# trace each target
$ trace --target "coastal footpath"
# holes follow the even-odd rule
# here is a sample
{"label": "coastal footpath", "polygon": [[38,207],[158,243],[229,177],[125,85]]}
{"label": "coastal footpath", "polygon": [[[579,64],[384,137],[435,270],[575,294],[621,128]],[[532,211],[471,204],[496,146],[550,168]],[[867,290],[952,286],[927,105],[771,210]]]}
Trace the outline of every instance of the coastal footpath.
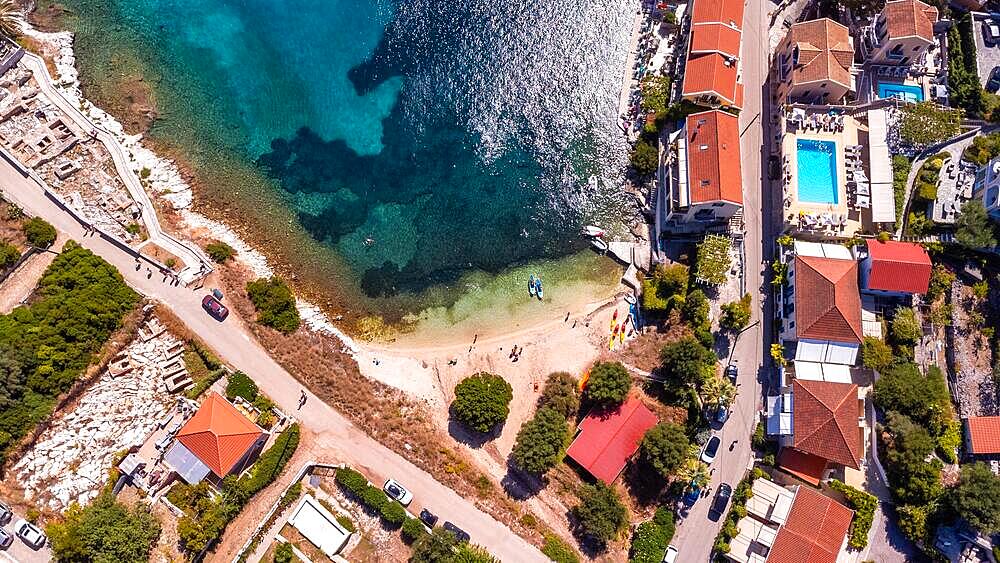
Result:
{"label": "coastal footpath", "polygon": [[0,183],[4,196],[31,214],[45,218],[62,233],[97,254],[117,268],[131,287],[151,299],[163,303],[225,361],[240,370],[253,373],[257,382],[281,409],[296,413],[300,394],[304,391],[309,399],[296,414],[305,427],[315,434],[316,440],[331,448],[337,457],[379,479],[391,477],[406,482],[411,492],[423,499],[432,511],[462,525],[478,543],[503,561],[548,561],[538,550],[497,521],[408,461],[370,437],[303,387],[268,355],[252,337],[240,319],[233,315],[224,323],[218,323],[201,310],[200,295],[183,286],[166,283],[157,275],[149,276],[143,268],[136,269],[134,255],[99,235],[89,234],[73,216],[50,199],[37,184],[27,178],[7,160],[0,160]]}

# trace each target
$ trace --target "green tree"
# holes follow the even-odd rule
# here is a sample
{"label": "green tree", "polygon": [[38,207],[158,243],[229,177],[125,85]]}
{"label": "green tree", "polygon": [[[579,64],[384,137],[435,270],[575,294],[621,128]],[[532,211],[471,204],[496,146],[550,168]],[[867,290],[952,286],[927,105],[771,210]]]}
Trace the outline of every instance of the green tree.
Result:
{"label": "green tree", "polygon": [[994,228],[981,201],[977,199],[971,199],[963,204],[959,215],[955,221],[956,230],[955,239],[958,244],[970,249],[990,249],[997,245]]}
{"label": "green tree", "polygon": [[663,346],[660,353],[661,369],[670,382],[679,386],[692,386],[699,385],[714,368],[715,360],[714,354],[708,350],[694,337],[688,336]]}
{"label": "green tree", "polygon": [[538,408],[547,407],[554,409],[567,418],[577,415],[580,404],[577,379],[567,372],[552,372],[547,378],[541,395],[538,401]]}
{"label": "green tree", "polygon": [[925,542],[929,538],[927,521],[929,509],[925,506],[901,505],[897,507],[898,518],[898,522],[900,529],[906,537],[915,542]]}
{"label": "green tree", "polygon": [[712,375],[714,376],[705,379],[702,383],[700,391],[700,395],[706,403],[723,406],[727,406],[731,404],[737,393],[737,389],[729,379]]}
{"label": "green tree", "polygon": [[692,326],[696,327],[708,325],[709,321],[710,304],[703,291],[699,289],[695,289],[689,293],[685,299],[681,312],[682,318]]}
{"label": "green tree", "polygon": [[688,457],[676,471],[676,476],[678,481],[687,485],[702,488],[708,485],[710,479],[709,466],[695,457]]}
{"label": "green tree", "polygon": [[481,546],[471,544],[466,541],[458,545],[451,561],[453,563],[500,563],[500,560],[492,555]]}
{"label": "green tree", "polygon": [[579,523],[580,529],[584,534],[601,542],[611,541],[628,522],[628,512],[615,490],[600,482],[593,485],[585,485],[581,488],[579,496],[581,502],[573,508],[572,512]]}
{"label": "green tree", "polygon": [[630,155],[630,162],[634,170],[641,176],[649,176],[657,171],[659,158],[657,147],[644,139],[640,139],[635,143]]}
{"label": "green tree", "polygon": [[64,514],[63,519],[46,527],[46,532],[51,542],[54,558],[61,562],[104,562],[119,561],[125,563],[144,563],[148,561],[151,548],[160,535],[160,523],[151,513],[148,506],[141,503],[131,509],[118,501],[109,492],[100,495],[84,508],[74,503]]}
{"label": "green tree", "polygon": [[994,475],[987,464],[980,462],[962,465],[960,481],[950,497],[958,513],[969,522],[974,529],[986,535],[990,535],[1000,530],[1000,478]]}
{"label": "green tree", "polygon": [[221,264],[235,256],[235,250],[229,245],[220,241],[215,241],[217,242],[209,243],[206,247],[206,251],[213,261]]}
{"label": "green tree", "polygon": [[13,245],[5,241],[0,241],[0,271],[11,266],[19,260],[21,255],[18,249]]}
{"label": "green tree", "polygon": [[292,545],[288,542],[282,542],[275,550],[273,559],[274,563],[291,563],[294,559],[294,554]]}
{"label": "green tree", "polygon": [[687,436],[683,427],[672,423],[660,423],[649,429],[644,436],[640,448],[641,459],[652,467],[665,478],[670,477],[673,473],[684,461],[687,457],[690,446]]}
{"label": "green tree", "polygon": [[454,550],[458,543],[455,535],[441,527],[435,527],[431,533],[420,536],[412,545],[410,563],[452,563],[454,555]]}
{"label": "green tree", "polygon": [[483,372],[464,378],[455,388],[455,398],[452,405],[457,420],[470,429],[483,433],[488,432],[507,419],[509,412],[509,404],[512,399],[512,387],[504,379],[497,375]]}
{"label": "green tree", "polygon": [[631,388],[632,380],[626,368],[619,362],[596,362],[591,369],[590,375],[585,388],[585,395],[588,401],[598,407],[611,407],[619,405],[624,402]]}
{"label": "green tree", "polygon": [[891,322],[891,337],[898,343],[911,346],[916,344],[920,339],[922,335],[922,329],[918,321],[912,308],[901,306],[896,309],[895,314]]}
{"label": "green tree", "polygon": [[864,366],[868,368],[882,373],[892,366],[894,359],[892,349],[880,339],[869,336],[863,338],[862,349],[862,358]]}
{"label": "green tree", "polygon": [[897,501],[904,504],[923,505],[931,502],[940,496],[941,492],[940,476],[942,464],[936,457],[927,462],[937,443],[926,430],[899,412],[889,412],[886,426],[892,437],[892,443],[886,454],[886,466],[892,493]]}
{"label": "green tree", "polygon": [[533,418],[523,424],[518,433],[515,444],[511,453],[515,465],[525,471],[539,475],[543,474],[561,461],[564,455],[570,437],[569,428],[566,417],[551,407],[546,406],[539,409],[535,414]]}
{"label": "green tree", "polygon": [[55,228],[50,224],[41,218],[35,217],[25,222],[22,227],[23,232],[28,242],[33,246],[40,248],[47,248],[55,242],[57,235]]}
{"label": "green tree", "polygon": [[874,399],[876,406],[888,412],[906,413],[913,420],[925,426],[937,435],[943,431],[951,415],[950,395],[941,371],[934,366],[928,370],[927,375],[921,374],[918,367],[911,363],[904,363],[893,367],[881,375],[874,385]]}
{"label": "green tree", "polygon": [[730,303],[722,305],[722,317],[720,320],[720,325],[728,329],[736,331],[743,329],[748,325],[751,318],[751,294],[745,294],[740,300]]}
{"label": "green tree", "polygon": [[257,322],[287,334],[295,331],[300,326],[300,319],[298,311],[295,305],[295,299],[288,285],[281,279],[277,277],[272,277],[268,279],[262,278],[248,283],[246,287],[248,295],[258,312]]}

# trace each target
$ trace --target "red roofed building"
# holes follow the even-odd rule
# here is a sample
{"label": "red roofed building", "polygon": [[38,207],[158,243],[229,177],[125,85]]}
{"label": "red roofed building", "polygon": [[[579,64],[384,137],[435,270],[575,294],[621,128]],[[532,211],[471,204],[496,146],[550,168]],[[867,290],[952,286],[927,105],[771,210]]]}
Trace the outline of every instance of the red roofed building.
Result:
{"label": "red roofed building", "polygon": [[925,249],[917,243],[893,241],[882,242],[874,239],[868,241],[868,257],[861,262],[861,285],[864,291],[881,295],[896,296],[906,296],[912,294],[925,294],[928,289],[932,271],[932,264],[929,256]]}
{"label": "red roofed building", "polygon": [[624,468],[627,462],[636,452],[645,433],[658,423],[658,418],[637,398],[631,397],[618,407],[609,411],[591,411],[581,423],[577,435],[567,451],[567,455],[595,477],[609,484],[613,482]]}
{"label": "red roofed building", "polygon": [[966,442],[970,454],[981,459],[1000,459],[1000,416],[980,416],[963,418],[963,424],[966,436]]}
{"label": "red roofed building", "polygon": [[744,6],[742,0],[691,0],[691,28],[685,73],[682,85],[682,97],[697,104],[713,107],[724,107],[741,108],[743,103],[743,87],[739,80],[739,65]]}
{"label": "red roofed building", "polygon": [[670,186],[663,186],[668,195],[664,203],[663,225],[666,230],[691,232],[700,231],[711,225],[726,222],[742,207],[743,193],[738,119],[731,114],[717,110],[690,114],[686,119],[684,127],[672,137],[671,149],[676,151],[671,163],[669,178],[661,179]]}
{"label": "red roofed building", "polygon": [[938,21],[939,15],[937,8],[918,0],[890,0],[885,6],[872,25],[862,32],[862,51],[869,62],[879,65],[894,65],[907,66],[922,63],[927,52],[935,43],[934,24]]}
{"label": "red roofed building", "polygon": [[767,563],[835,563],[841,551],[845,548],[847,535],[853,516],[853,511],[833,500],[807,487],[798,487],[787,521],[779,530],[766,559]]}
{"label": "red roofed building", "polygon": [[776,52],[775,61],[778,84],[776,93],[778,101],[830,104],[840,103],[847,94],[855,91],[851,72],[854,56],[854,46],[848,28],[828,18],[795,23],[791,27]]}
{"label": "red roofed building", "polygon": [[202,481],[210,472],[220,479],[243,469],[266,440],[266,434],[223,397],[214,391],[206,398],[192,418],[188,420],[178,432],[175,441],[165,456],[166,463],[175,469],[186,482],[192,484]]}

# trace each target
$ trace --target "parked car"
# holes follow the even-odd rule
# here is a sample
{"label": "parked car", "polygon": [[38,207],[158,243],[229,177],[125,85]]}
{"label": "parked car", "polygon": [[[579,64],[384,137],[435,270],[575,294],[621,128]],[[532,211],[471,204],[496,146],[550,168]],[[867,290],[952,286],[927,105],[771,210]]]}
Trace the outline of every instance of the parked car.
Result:
{"label": "parked car", "polygon": [[13,513],[10,507],[4,503],[0,502],[0,525],[4,525],[8,523],[13,518]]}
{"label": "parked car", "polygon": [[677,559],[679,552],[677,548],[672,545],[668,545],[661,563],[674,563]]}
{"label": "parked car", "polygon": [[711,464],[714,460],[718,452],[721,442],[720,437],[716,435],[711,437],[711,438],[706,445],[700,457],[701,461],[707,464]]}
{"label": "parked car", "polygon": [[383,489],[386,494],[389,498],[397,501],[404,506],[409,505],[413,498],[413,494],[400,484],[392,479],[388,479],[384,484]]}
{"label": "parked car", "polygon": [[27,545],[33,549],[37,550],[44,546],[47,539],[41,529],[27,521],[23,519],[19,519],[14,526],[15,534]]}
{"label": "parked car", "polygon": [[731,486],[725,483],[721,483],[718,488],[709,511],[709,518],[713,521],[718,521],[724,513],[732,494],[732,490]]}
{"label": "parked car", "polygon": [[438,523],[439,517],[435,515],[425,508],[421,510],[419,517],[420,519],[427,527],[432,528]]}
{"label": "parked car", "polygon": [[206,295],[202,301],[202,306],[205,311],[209,313],[212,317],[221,322],[221,321],[225,320],[229,313],[228,308],[223,305],[212,295]]}
{"label": "parked car", "polygon": [[6,529],[0,528],[0,549],[7,549],[12,545],[13,541],[13,536]]}
{"label": "parked car", "polygon": [[996,93],[1000,88],[1000,66],[995,66],[991,71],[988,78],[985,88],[988,92],[992,93]]}
{"label": "parked car", "polygon": [[449,521],[445,521],[443,528],[448,531],[452,533],[456,538],[459,543],[464,542],[468,542],[470,539],[470,535],[466,532]]}
{"label": "parked car", "polygon": [[689,487],[687,492],[682,499],[685,505],[690,506],[694,504],[700,497],[701,493],[701,489],[696,485],[692,482]]}
{"label": "parked car", "polygon": [[719,405],[716,411],[715,416],[715,421],[720,424],[724,424],[728,420],[729,412],[728,406]]}
{"label": "parked car", "polygon": [[982,25],[982,27],[985,43],[988,45],[995,45],[1000,39],[1000,25],[996,22],[992,20],[985,20]]}
{"label": "parked car", "polygon": [[732,383],[736,384],[738,377],[738,367],[734,364],[729,364],[725,369],[725,375],[730,379]]}

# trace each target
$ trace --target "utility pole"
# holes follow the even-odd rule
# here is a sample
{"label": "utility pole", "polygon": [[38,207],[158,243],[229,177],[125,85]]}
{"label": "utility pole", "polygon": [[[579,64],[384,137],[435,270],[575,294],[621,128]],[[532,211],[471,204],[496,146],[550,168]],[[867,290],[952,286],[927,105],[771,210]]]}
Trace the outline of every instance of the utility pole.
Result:
{"label": "utility pole", "polygon": [[746,327],[738,332],[731,348],[729,356],[727,363],[727,366],[732,364],[732,357],[735,351],[736,346],[738,342],[739,338],[743,333],[760,324],[760,319],[751,324]]}

